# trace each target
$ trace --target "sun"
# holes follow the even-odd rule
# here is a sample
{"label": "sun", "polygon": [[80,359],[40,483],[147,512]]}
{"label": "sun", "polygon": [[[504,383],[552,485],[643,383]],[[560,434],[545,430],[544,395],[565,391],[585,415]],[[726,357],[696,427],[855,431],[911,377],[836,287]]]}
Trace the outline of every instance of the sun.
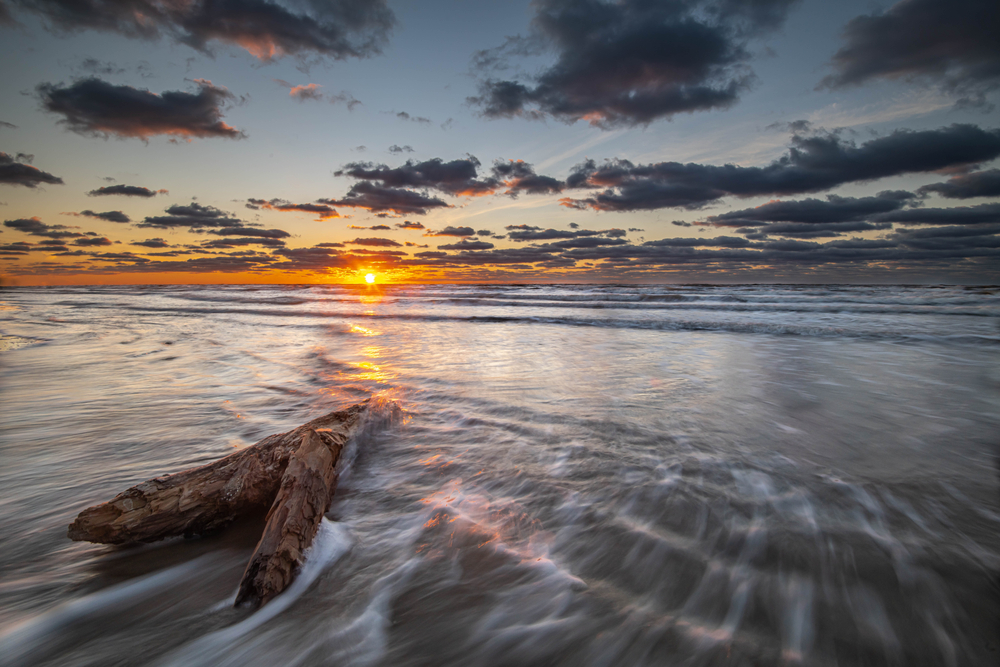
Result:
{"label": "sun", "polygon": [[373,284],[375,281],[375,274],[369,273],[365,275],[365,281],[369,284]]}

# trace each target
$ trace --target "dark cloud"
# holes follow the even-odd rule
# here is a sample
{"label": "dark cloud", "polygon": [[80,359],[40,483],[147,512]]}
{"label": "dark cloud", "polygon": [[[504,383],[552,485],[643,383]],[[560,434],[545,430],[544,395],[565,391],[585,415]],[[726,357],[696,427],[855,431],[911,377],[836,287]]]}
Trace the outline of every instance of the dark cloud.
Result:
{"label": "dark cloud", "polygon": [[348,111],[353,111],[358,106],[364,104],[359,100],[358,100],[345,91],[342,91],[335,95],[329,95],[328,100],[331,104],[340,103],[344,103],[348,109]]}
{"label": "dark cloud", "polygon": [[493,237],[494,235],[492,231],[490,230],[476,230],[476,236],[489,237]]}
{"label": "dark cloud", "polygon": [[538,229],[531,229],[529,230],[518,230],[510,231],[508,236],[511,240],[520,242],[527,241],[564,239],[570,239],[585,236],[592,236],[599,233],[587,230],[572,231],[549,229],[542,230]]}
{"label": "dark cloud", "polygon": [[402,244],[390,239],[382,238],[355,238],[354,240],[345,242],[348,244],[377,247],[402,247]]}
{"label": "dark cloud", "polygon": [[338,200],[330,199],[320,199],[319,203],[335,206],[343,206],[367,209],[372,212],[392,212],[402,215],[425,215],[428,209],[450,207],[444,201],[428,195],[400,188],[382,186],[368,181],[363,181],[352,186],[345,197]]}
{"label": "dark cloud", "polygon": [[459,242],[455,243],[437,246],[439,250],[488,250],[494,248],[494,244],[483,241],[473,241],[463,237]]}
{"label": "dark cloud", "polygon": [[610,160],[599,166],[592,159],[575,166],[566,182],[568,188],[591,187],[606,188],[602,193],[579,200],[567,198],[561,203],[572,208],[611,211],[645,210],[672,207],[695,209],[728,195],[740,197],[796,194],[822,191],[850,182],[868,181],[901,174],[932,171],[982,163],[1000,155],[1000,130],[985,130],[972,125],[955,124],[938,130],[916,131],[898,130],[887,136],[872,139],[859,146],[834,134],[805,137],[794,135],[789,153],[765,167],[720,166],[673,162],[639,165],[620,159]]}
{"label": "dark cloud", "polygon": [[128,223],[132,221],[125,213],[118,211],[95,212],[90,210],[84,210],[75,215],[86,216],[111,222],[122,223]]}
{"label": "dark cloud", "polygon": [[803,119],[787,122],[778,122],[772,123],[765,127],[765,130],[787,132],[799,134],[811,132],[814,129],[812,123]]}
{"label": "dark cloud", "polygon": [[332,268],[345,266],[346,264],[342,258],[341,251],[330,247],[333,244],[323,244],[310,248],[281,249],[275,252],[276,255],[283,257],[284,261],[275,264],[274,268],[287,271],[298,270],[322,271]]}
{"label": "dark cloud", "polygon": [[91,247],[96,247],[109,246],[114,244],[111,240],[105,237],[89,237],[85,238],[78,238],[72,242],[74,246]]}
{"label": "dark cloud", "polygon": [[946,198],[961,199],[980,197],[1000,197],[1000,169],[991,169],[978,172],[957,175],[942,183],[932,184],[919,188],[918,193],[924,195],[935,193]]}
{"label": "dark cloud", "polygon": [[597,236],[586,236],[554,242],[541,247],[549,249],[566,250],[576,248],[589,248],[603,246],[623,245],[629,243],[625,240],[620,238],[608,238]]}
{"label": "dark cloud", "polygon": [[168,191],[164,189],[154,190],[145,187],[120,184],[111,186],[104,186],[88,192],[88,196],[105,196],[112,195],[133,196],[147,198],[153,197],[159,194],[168,194]]}
{"label": "dark cloud", "polygon": [[418,222],[414,222],[407,220],[402,223],[396,223],[395,226],[400,229],[421,230],[427,229],[422,223]]}
{"label": "dark cloud", "polygon": [[433,189],[455,196],[477,196],[494,193],[498,184],[494,179],[477,179],[477,171],[481,164],[474,156],[463,159],[458,159],[446,162],[439,158],[435,158],[421,162],[408,161],[400,167],[391,168],[386,165],[363,162],[350,163],[334,173],[338,176],[349,176],[358,180],[379,182],[383,187],[402,188],[409,187]]}
{"label": "dark cloud", "polygon": [[40,221],[36,216],[35,218],[7,220],[3,223],[5,227],[30,235],[57,239],[81,237],[86,235],[79,232],[70,231],[71,228],[64,225],[49,225]]}
{"label": "dark cloud", "polygon": [[133,38],[156,39],[162,35],[207,53],[211,43],[216,41],[239,46],[264,62],[287,55],[303,57],[312,54],[341,59],[379,54],[396,19],[384,0],[329,0],[299,3],[283,0],[193,0],[189,2],[160,2],[156,0],[130,0],[123,2],[108,0],[21,0],[20,6],[44,15],[55,28],[68,31],[91,29],[114,32]]}
{"label": "dark cloud", "polygon": [[292,235],[286,231],[279,229],[270,229],[242,226],[228,226],[220,228],[216,228],[194,229],[193,231],[206,233],[221,236],[239,236],[278,239],[288,238]]}
{"label": "dark cloud", "polygon": [[989,203],[976,206],[960,206],[948,208],[917,208],[881,214],[872,217],[872,221],[908,224],[932,224],[936,225],[969,224],[983,224],[1000,223],[1000,203]]}
{"label": "dark cloud", "polygon": [[494,162],[492,169],[493,176],[507,187],[505,194],[515,197],[522,192],[530,194],[551,194],[561,192],[565,186],[563,182],[551,177],[536,174],[532,165],[521,160],[509,160],[505,161],[501,159]]}
{"label": "dark cloud", "polygon": [[396,154],[407,153],[411,153],[415,151],[411,146],[407,145],[401,146],[393,144],[395,145],[390,146],[388,150],[391,153]]}
{"label": "dark cloud", "polygon": [[851,222],[814,222],[810,223],[792,222],[765,224],[761,226],[741,228],[735,231],[745,234],[749,238],[762,239],[769,236],[778,236],[800,238],[824,238],[839,237],[845,234],[872,231],[887,230],[892,228],[892,223],[873,223],[862,221],[853,221]]}
{"label": "dark cloud", "polygon": [[360,249],[347,252],[331,248],[329,243],[309,248],[284,249],[275,251],[275,255],[283,257],[285,261],[273,265],[274,269],[289,271],[300,270],[325,272],[332,269],[345,269],[356,270],[363,267],[368,268],[397,265],[406,253],[398,251],[370,250]]}
{"label": "dark cloud", "polygon": [[836,73],[825,78],[821,86],[836,87],[865,83],[875,79],[922,79],[940,82],[950,89],[963,94],[981,95],[1000,86],[1000,50],[996,47],[1000,31],[1000,3],[990,0],[955,0],[945,3],[938,0],[904,0],[881,12],[856,17],[849,22],[844,31],[845,45],[833,56],[832,63]]}
{"label": "dark cloud", "polygon": [[204,206],[193,202],[187,205],[173,205],[166,209],[167,216],[155,216],[147,217],[136,226],[140,228],[150,228],[167,229],[187,227],[193,229],[220,227],[244,227],[243,221],[234,217],[229,213],[211,206]]}
{"label": "dark cloud", "polygon": [[215,239],[201,243],[200,248],[221,249],[258,245],[274,248],[280,248],[285,246],[285,242],[279,239],[264,237],[262,238],[231,238]]}
{"label": "dark cloud", "polygon": [[168,248],[172,246],[162,238],[153,238],[142,241],[132,242],[131,245],[140,246],[150,248]]}
{"label": "dark cloud", "polygon": [[413,116],[405,111],[395,112],[396,117],[401,120],[415,122],[421,124],[430,124],[433,122],[429,118],[418,116]]}
{"label": "dark cloud", "polygon": [[475,231],[470,227],[458,227],[448,226],[443,229],[438,231],[428,230],[423,236],[433,237],[438,236],[467,237],[475,235]]}
{"label": "dark cloud", "polygon": [[474,63],[480,69],[505,70],[510,56],[537,55],[551,49],[557,54],[556,62],[539,73],[531,83],[491,78],[482,81],[478,96],[467,99],[488,117],[553,117],[568,122],[584,119],[599,127],[644,124],[679,113],[726,108],[735,103],[754,78],[746,66],[751,56],[747,41],[781,25],[793,0],[750,1],[746,0],[651,2],[647,0],[627,0],[611,3],[594,0],[539,0],[533,4],[535,11],[531,36],[508,39],[503,46],[475,54]]}
{"label": "dark cloud", "polygon": [[114,63],[101,61],[94,58],[86,58],[80,64],[78,68],[93,75],[102,75],[107,76],[124,74],[126,70]]}
{"label": "dark cloud", "polygon": [[794,201],[772,201],[755,208],[738,210],[708,217],[706,221],[716,226],[737,227],[760,225],[777,222],[812,223],[839,223],[863,220],[873,215],[898,210],[913,203],[916,198],[914,194],[903,191],[883,191],[872,197],[857,198],[828,195],[825,201],[813,198]]}
{"label": "dark cloud", "polygon": [[613,229],[600,231],[586,230],[571,231],[550,229],[543,230],[539,228],[526,225],[507,226],[510,231],[508,236],[511,240],[520,242],[531,241],[567,239],[575,239],[602,235],[614,238],[626,236],[626,231],[619,229]]}
{"label": "dark cloud", "polygon": [[18,153],[17,158],[12,157],[6,153],[0,151],[0,184],[19,185],[31,188],[36,187],[39,183],[58,184],[64,184],[62,179],[25,163],[23,154]]}
{"label": "dark cloud", "polygon": [[111,136],[146,139],[156,135],[167,135],[189,139],[193,137],[207,138],[214,137],[241,139],[245,134],[222,121],[222,106],[235,98],[230,92],[203,79],[194,79],[198,92],[167,91],[159,94],[125,85],[114,85],[96,78],[86,78],[70,85],[42,84],[36,88],[43,106],[47,111],[64,116],[61,122],[74,132],[87,136]]}
{"label": "dark cloud", "polygon": [[67,247],[63,245],[58,245],[32,244],[25,242],[15,242],[10,244],[0,245],[0,253],[18,255],[24,255],[30,252],[47,252],[54,253],[68,251]]}
{"label": "dark cloud", "polygon": [[248,200],[247,207],[256,210],[260,208],[284,212],[289,212],[296,211],[316,214],[318,220],[323,220],[340,217],[339,213],[330,205],[321,203],[312,203],[296,204],[280,199],[272,199],[269,201],[261,199],[254,199],[252,198]]}

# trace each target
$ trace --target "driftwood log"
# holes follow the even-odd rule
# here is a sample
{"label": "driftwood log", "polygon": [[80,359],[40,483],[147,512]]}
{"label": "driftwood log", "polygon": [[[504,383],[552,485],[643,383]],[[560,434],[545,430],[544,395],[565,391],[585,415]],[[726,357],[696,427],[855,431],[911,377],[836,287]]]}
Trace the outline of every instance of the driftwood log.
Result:
{"label": "driftwood log", "polygon": [[69,539],[116,545],[151,542],[178,535],[194,536],[218,530],[241,516],[269,508],[263,534],[243,576],[235,604],[258,606],[270,600],[290,584],[332,500],[337,478],[335,468],[344,447],[361,422],[368,400],[346,409],[323,416],[287,433],[272,435],[247,448],[207,465],[149,480],[123,491],[110,501],[85,509],[68,528]]}

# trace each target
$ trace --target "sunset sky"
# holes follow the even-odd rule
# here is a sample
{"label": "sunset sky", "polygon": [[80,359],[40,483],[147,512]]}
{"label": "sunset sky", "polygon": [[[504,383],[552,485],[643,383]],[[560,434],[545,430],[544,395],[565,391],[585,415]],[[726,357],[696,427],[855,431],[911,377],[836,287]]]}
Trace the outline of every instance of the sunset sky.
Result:
{"label": "sunset sky", "polygon": [[492,3],[451,0],[0,0],[3,97],[0,107],[0,274],[5,284],[360,282],[371,272],[379,282],[703,282],[1000,283],[1000,41],[1000,2],[985,1],[653,0],[545,0]]}

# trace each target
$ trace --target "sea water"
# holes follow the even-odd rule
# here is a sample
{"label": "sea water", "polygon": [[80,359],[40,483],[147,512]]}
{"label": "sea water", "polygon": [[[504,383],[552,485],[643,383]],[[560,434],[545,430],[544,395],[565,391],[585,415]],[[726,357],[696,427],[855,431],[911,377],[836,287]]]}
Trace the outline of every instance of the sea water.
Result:
{"label": "sea water", "polygon": [[[1000,659],[1000,293],[989,288],[813,286],[181,286],[8,288],[0,298],[0,665],[918,665],[995,665]],[[231,607],[237,585],[262,528],[260,518],[244,520],[217,535],[123,549],[68,541],[65,528],[78,512],[148,478],[200,465],[370,396],[374,407],[343,461],[335,499],[293,587],[257,612]]]}

